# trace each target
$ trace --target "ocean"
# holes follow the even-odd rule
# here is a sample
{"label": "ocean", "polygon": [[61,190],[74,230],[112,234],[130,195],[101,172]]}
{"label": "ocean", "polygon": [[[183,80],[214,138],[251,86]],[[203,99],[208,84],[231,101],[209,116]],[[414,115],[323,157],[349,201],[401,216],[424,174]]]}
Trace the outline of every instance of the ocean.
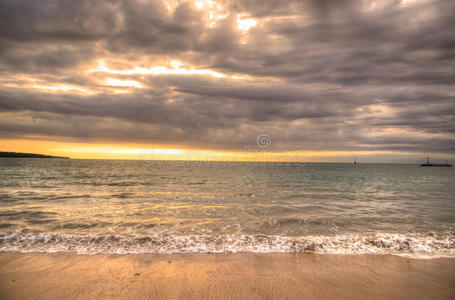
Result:
{"label": "ocean", "polygon": [[321,163],[299,164],[238,162],[140,161],[4,158],[0,160],[0,251],[39,252],[67,252],[81,254],[170,253],[240,253],[302,252],[336,254],[359,254],[364,253],[405,255],[419,258],[455,256],[455,168],[425,168],[417,165],[383,164],[327,164]]}

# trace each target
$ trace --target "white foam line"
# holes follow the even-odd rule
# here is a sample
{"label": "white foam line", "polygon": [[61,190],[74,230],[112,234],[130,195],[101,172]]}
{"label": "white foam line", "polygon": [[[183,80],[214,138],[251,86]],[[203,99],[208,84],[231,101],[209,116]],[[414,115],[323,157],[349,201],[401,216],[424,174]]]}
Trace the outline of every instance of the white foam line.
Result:
{"label": "white foam line", "polygon": [[80,254],[112,254],[147,253],[164,254],[187,253],[279,253],[308,252],[326,254],[390,254],[423,259],[442,257],[455,257],[455,236],[449,235],[437,237],[417,235],[412,236],[408,235],[383,233],[363,235],[315,236],[292,237],[259,235],[191,235],[183,236],[159,235],[144,237],[125,237],[110,235],[79,236],[52,234],[34,234],[17,231],[9,233],[0,233],[0,251],[35,252],[68,252]]}

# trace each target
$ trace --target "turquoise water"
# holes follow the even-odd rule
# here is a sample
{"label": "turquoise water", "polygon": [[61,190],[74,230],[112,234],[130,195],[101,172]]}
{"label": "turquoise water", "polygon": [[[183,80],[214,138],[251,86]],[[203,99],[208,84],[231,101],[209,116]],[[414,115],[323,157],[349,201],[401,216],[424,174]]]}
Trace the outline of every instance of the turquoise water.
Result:
{"label": "turquoise water", "polygon": [[0,251],[76,252],[81,254],[110,253],[262,252],[379,253],[389,253],[428,256],[455,256],[455,168],[424,168],[414,165],[358,164],[310,164],[304,165],[269,163],[228,163],[42,159],[5,158],[0,160]]}

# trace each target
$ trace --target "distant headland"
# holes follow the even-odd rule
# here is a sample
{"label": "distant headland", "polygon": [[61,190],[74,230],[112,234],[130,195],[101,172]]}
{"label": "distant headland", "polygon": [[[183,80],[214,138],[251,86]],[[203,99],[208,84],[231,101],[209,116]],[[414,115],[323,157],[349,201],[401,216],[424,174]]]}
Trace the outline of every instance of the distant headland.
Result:
{"label": "distant headland", "polygon": [[60,158],[69,159],[69,157],[55,156],[39,154],[26,153],[10,152],[1,152],[0,150],[0,157],[27,158]]}

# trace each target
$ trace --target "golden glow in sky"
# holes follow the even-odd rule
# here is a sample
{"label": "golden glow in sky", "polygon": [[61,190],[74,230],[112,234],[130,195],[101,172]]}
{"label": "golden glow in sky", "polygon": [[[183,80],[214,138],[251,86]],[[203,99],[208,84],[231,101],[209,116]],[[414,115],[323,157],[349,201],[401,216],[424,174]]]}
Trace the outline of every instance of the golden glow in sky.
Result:
{"label": "golden glow in sky", "polygon": [[132,80],[121,80],[113,78],[107,78],[105,81],[106,84],[112,86],[129,87],[142,88],[142,86],[139,82]]}
{"label": "golden glow in sky", "polygon": [[226,77],[227,75],[211,70],[207,69],[198,69],[192,68],[188,69],[183,67],[183,63],[174,60],[170,62],[171,68],[167,66],[156,66],[148,68],[140,67],[136,67],[132,69],[121,70],[117,70],[107,67],[104,61],[100,60],[97,68],[90,70],[90,72],[103,72],[112,74],[127,75],[207,75],[218,78],[222,77]]}
{"label": "golden glow in sky", "polygon": [[[391,151],[283,151],[269,151],[262,149],[258,149],[255,151],[246,149],[237,151],[215,151],[196,149],[180,149],[172,147],[166,147],[135,144],[79,143],[58,142],[41,140],[0,140],[1,151],[22,152],[62,156],[67,156],[73,159],[111,159],[142,160],[146,161],[161,160],[222,161],[246,161],[269,162],[294,163],[319,162],[323,161],[330,162],[350,161],[354,157],[359,157],[371,155],[384,155],[395,153]],[[402,154],[415,155],[417,153],[404,153]],[[426,154],[422,153],[420,155],[424,156]],[[437,158],[438,154],[433,157]]]}
{"label": "golden glow in sky", "polygon": [[72,92],[89,93],[91,92],[86,89],[69,85],[33,85],[32,88],[45,90],[59,92]]}

